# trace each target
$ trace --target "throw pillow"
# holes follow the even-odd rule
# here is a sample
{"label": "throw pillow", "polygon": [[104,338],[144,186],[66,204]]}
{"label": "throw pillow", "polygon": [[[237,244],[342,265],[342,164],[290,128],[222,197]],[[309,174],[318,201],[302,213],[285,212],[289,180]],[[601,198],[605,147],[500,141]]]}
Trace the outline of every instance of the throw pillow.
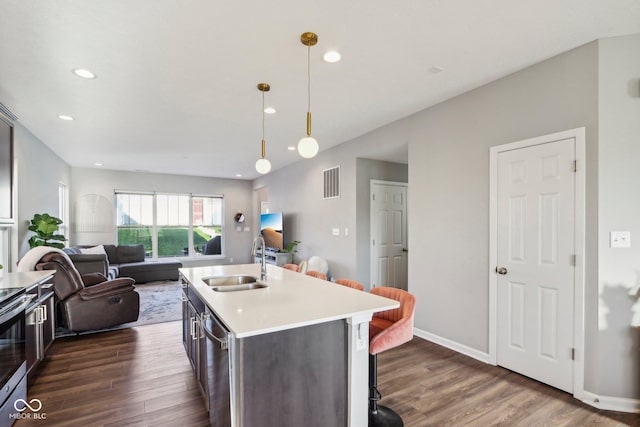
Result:
{"label": "throw pillow", "polygon": [[98,246],[87,248],[81,248],[80,250],[82,254],[102,254],[106,255],[106,252],[103,245],[98,245]]}

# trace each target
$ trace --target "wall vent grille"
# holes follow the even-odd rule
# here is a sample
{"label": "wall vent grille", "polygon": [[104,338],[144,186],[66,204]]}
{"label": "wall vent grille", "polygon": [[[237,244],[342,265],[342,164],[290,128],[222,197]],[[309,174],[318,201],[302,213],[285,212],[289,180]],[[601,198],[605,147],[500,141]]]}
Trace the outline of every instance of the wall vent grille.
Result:
{"label": "wall vent grille", "polygon": [[17,121],[17,116],[14,115],[4,104],[0,103],[0,115],[4,116],[8,119],[13,122]]}
{"label": "wall vent grille", "polygon": [[323,194],[323,198],[326,199],[336,198],[340,197],[340,165],[332,168],[323,170],[324,189]]}

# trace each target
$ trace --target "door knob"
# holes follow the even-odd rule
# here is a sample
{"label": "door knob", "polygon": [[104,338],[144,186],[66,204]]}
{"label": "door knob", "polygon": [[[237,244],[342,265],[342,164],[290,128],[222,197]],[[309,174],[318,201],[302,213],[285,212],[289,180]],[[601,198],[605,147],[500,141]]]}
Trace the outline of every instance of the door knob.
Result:
{"label": "door knob", "polygon": [[501,275],[506,275],[508,272],[507,268],[503,267],[496,267],[496,272]]}

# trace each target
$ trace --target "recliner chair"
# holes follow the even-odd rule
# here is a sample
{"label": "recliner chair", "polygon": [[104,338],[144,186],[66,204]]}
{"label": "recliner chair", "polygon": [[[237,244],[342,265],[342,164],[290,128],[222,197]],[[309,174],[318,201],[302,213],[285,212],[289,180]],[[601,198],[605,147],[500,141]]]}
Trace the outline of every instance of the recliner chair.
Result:
{"label": "recliner chair", "polygon": [[100,329],[125,323],[136,321],[139,315],[139,295],[135,290],[133,278],[120,278],[108,281],[101,273],[92,273],[81,276],[69,258],[58,252],[49,252],[43,256],[36,265],[36,270],[52,270],[56,272],[53,276],[53,288],[58,301],[58,309],[62,326],[76,332]]}

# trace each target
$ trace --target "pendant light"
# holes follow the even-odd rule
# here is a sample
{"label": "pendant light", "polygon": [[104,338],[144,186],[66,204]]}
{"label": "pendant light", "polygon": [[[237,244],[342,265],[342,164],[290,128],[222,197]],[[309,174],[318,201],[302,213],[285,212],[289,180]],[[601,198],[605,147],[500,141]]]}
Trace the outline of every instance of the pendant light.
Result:
{"label": "pendant light", "polygon": [[298,143],[298,151],[301,156],[305,158],[312,158],[319,152],[319,144],[311,135],[311,92],[310,85],[311,87],[310,68],[310,47],[316,45],[319,37],[314,33],[310,32],[306,32],[301,35],[301,40],[302,44],[308,47],[308,105],[307,118],[306,137],[303,137]]}
{"label": "pendant light", "polygon": [[262,93],[262,130],[261,153],[261,158],[256,161],[255,166],[256,170],[261,174],[267,174],[271,169],[271,164],[269,160],[265,158],[266,148],[266,143],[264,137],[265,117],[264,108],[265,110],[264,104],[265,92],[270,90],[269,84],[265,83],[260,83],[256,86]]}

